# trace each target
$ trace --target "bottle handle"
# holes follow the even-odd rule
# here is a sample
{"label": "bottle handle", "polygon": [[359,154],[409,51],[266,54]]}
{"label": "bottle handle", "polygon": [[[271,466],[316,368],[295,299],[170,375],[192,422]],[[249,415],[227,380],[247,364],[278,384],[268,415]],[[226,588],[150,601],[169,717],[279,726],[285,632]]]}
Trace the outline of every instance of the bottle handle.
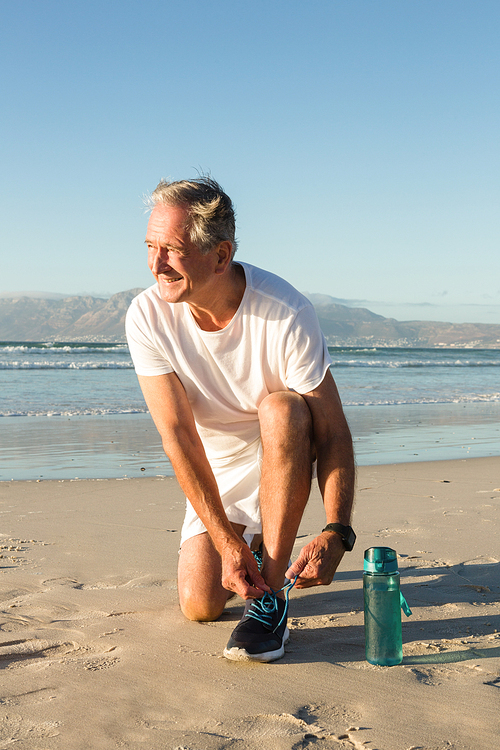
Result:
{"label": "bottle handle", "polygon": [[408,617],[412,615],[412,612],[402,592],[400,590],[400,604],[403,611],[406,616]]}

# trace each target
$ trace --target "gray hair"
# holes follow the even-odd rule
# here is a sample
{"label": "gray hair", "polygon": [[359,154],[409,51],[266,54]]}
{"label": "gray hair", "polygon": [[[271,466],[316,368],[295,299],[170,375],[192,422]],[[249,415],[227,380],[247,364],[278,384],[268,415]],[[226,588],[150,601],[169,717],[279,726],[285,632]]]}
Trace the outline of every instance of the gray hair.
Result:
{"label": "gray hair", "polygon": [[186,206],[188,211],[186,229],[191,241],[203,255],[207,254],[222,241],[230,241],[232,245],[232,258],[237,248],[237,243],[235,237],[235,211],[231,200],[216,181],[205,174],[194,180],[169,181],[162,179],[146,202],[152,210],[158,204],[170,206]]}

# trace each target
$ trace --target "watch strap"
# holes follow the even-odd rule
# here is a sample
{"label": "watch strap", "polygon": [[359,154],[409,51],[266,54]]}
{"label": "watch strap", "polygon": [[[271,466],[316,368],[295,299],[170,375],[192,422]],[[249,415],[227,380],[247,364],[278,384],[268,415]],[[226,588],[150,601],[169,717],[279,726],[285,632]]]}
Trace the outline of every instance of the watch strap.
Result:
{"label": "watch strap", "polygon": [[336,533],[340,535],[342,539],[346,551],[351,551],[353,548],[356,539],[356,535],[351,526],[346,526],[342,524],[338,523],[330,523],[321,531],[328,531]]}

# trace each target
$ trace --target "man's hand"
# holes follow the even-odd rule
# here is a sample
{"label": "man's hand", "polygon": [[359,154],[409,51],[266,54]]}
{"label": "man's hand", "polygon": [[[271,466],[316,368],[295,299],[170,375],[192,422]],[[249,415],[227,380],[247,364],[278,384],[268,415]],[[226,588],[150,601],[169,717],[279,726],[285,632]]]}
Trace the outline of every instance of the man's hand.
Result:
{"label": "man's hand", "polygon": [[265,592],[270,592],[271,590],[259,572],[256,560],[246,543],[242,542],[238,544],[227,546],[221,554],[222,564],[222,586],[227,590],[235,592],[244,599],[257,598],[261,598]]}
{"label": "man's hand", "polygon": [[297,559],[286,572],[286,578],[293,580],[297,575],[296,588],[306,588],[321,585],[329,585],[332,581],[339,564],[345,552],[344,545],[339,534],[328,532],[323,532],[302,549]]}

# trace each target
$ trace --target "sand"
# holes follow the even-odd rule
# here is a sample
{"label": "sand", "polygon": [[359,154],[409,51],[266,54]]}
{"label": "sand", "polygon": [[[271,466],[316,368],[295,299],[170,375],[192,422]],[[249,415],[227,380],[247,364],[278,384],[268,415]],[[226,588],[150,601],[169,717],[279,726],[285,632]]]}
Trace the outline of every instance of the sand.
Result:
{"label": "sand", "polygon": [[[188,623],[179,611],[176,592],[177,552],[184,502],[175,478],[0,483],[0,585],[2,608],[0,631],[0,747],[33,750],[104,748],[277,750],[339,748],[378,750],[493,750],[500,742],[500,458],[360,467],[354,523],[359,538],[331,586],[291,592],[291,638],[284,659],[268,665],[228,662],[220,654],[242,610],[241,600],[234,600],[218,623]],[[369,665],[364,658],[362,563],[364,548],[375,545],[393,546],[399,553],[403,590],[414,614],[403,622],[404,659],[401,665],[388,668]],[[297,542],[297,549],[321,529],[324,517],[318,492],[314,487]]]}

